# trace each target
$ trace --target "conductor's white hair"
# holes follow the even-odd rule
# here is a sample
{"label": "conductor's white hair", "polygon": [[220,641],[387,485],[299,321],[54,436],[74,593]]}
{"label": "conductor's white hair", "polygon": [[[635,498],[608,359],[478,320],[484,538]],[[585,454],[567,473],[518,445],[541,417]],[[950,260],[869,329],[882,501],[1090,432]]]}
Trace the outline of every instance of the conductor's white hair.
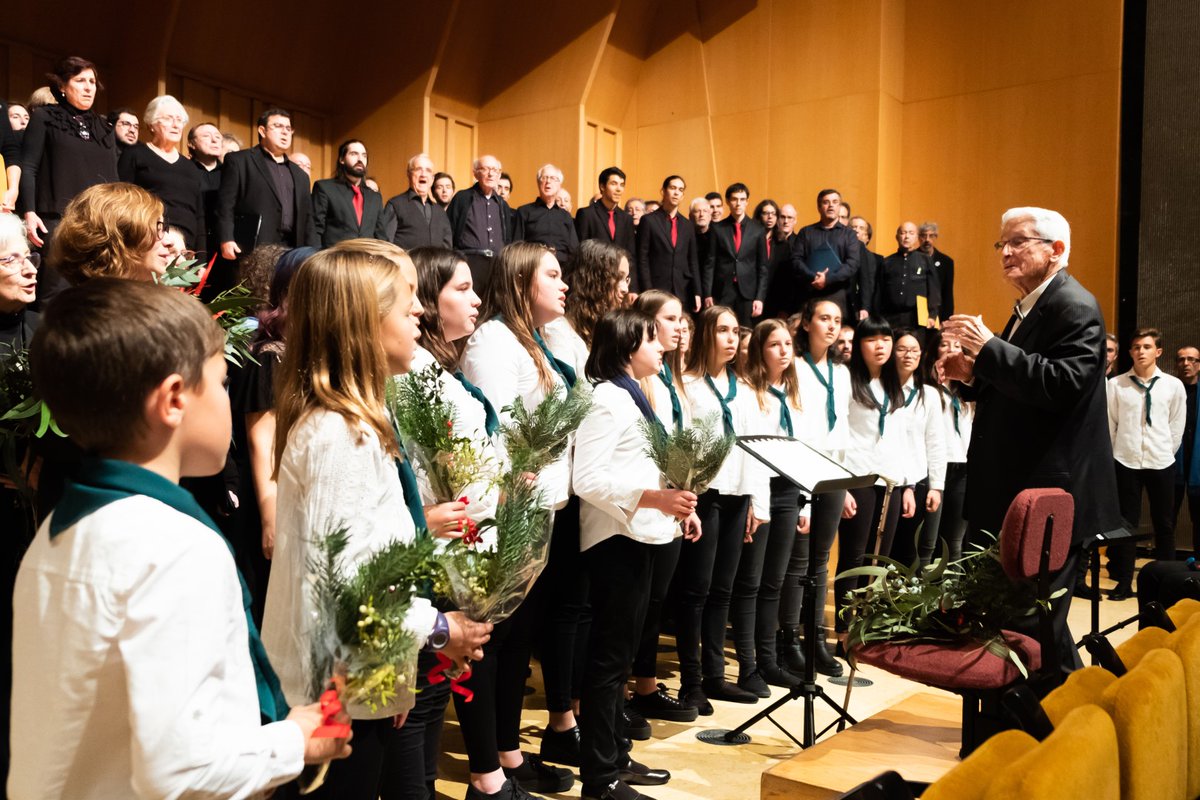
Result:
{"label": "conductor's white hair", "polygon": [[1034,220],[1034,232],[1040,237],[1062,242],[1065,247],[1059,261],[1062,266],[1067,266],[1071,247],[1071,238],[1070,225],[1063,215],[1055,211],[1037,207],[1018,207],[1007,210],[1002,216],[1001,225],[1005,226],[1009,221],[1030,218]]}

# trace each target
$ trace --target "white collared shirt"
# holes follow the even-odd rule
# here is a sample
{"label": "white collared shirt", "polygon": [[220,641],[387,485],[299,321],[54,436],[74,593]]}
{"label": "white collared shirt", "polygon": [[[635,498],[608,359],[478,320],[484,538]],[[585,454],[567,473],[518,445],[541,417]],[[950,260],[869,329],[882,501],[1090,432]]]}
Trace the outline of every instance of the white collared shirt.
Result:
{"label": "white collared shirt", "polygon": [[974,403],[960,399],[960,409],[958,415],[958,425],[956,431],[954,410],[951,396],[947,393],[942,393],[945,403],[942,409],[942,420],[944,431],[944,439],[946,446],[946,463],[966,463],[974,415]]}
{"label": "white collared shirt", "polygon": [[1019,300],[1014,309],[1018,317],[1008,335],[1008,341],[1012,338],[1021,324],[1028,315],[1053,279],[1066,268],[1065,267],[1053,273],[1027,295]]}
{"label": "white collared shirt", "polygon": [[[395,461],[384,449],[374,430],[324,408],[309,411],[290,431],[279,466],[277,505],[276,540],[264,610],[262,639],[290,706],[314,702],[311,654],[315,610],[311,590],[310,559],[317,555],[313,541],[345,526],[349,542],[340,559],[344,574],[351,575],[363,561],[395,540],[412,542],[417,530],[406,505]],[[404,626],[423,645],[433,629],[438,613],[425,598],[414,597]],[[401,713],[414,705],[411,687],[398,689],[396,701],[373,711],[366,706],[348,705],[348,712],[353,719],[381,719]]]}
{"label": "white collared shirt", "polygon": [[[908,469],[906,465],[907,460],[909,415],[889,405],[888,413],[884,417],[884,434],[879,433],[880,409],[867,406],[852,399],[848,411],[849,442],[844,461],[845,467],[856,475],[877,474],[899,485],[904,485]],[[879,379],[872,379],[869,384],[869,391],[880,404],[885,395]]]}
{"label": "white collared shirt", "polygon": [[565,317],[560,317],[545,325],[542,330],[543,337],[547,345],[556,358],[570,365],[575,369],[578,380],[586,380],[585,369],[589,354],[589,349],[584,341]]}
{"label": "white collared shirt", "polygon": [[[947,463],[944,427],[941,401],[937,387],[921,384],[911,403],[900,412],[908,416],[908,434],[906,483],[912,484],[928,478],[928,488],[940,491],[944,489]],[[911,378],[903,387],[903,395],[906,401],[915,385]]]}
{"label": "white collared shirt", "polygon": [[[653,375],[641,382],[642,386],[655,413],[668,431],[674,431],[674,421],[671,403],[670,390],[664,381],[657,375]],[[689,427],[692,423],[690,406],[684,390],[676,383],[674,387],[679,400],[682,417],[682,427]],[[680,380],[680,376],[675,375],[676,381]]]}
{"label": "white collared shirt", "polygon": [[[747,470],[745,465],[746,457],[742,449],[735,444],[709,488],[728,496],[749,495],[755,516],[761,520],[769,519],[769,491],[764,491],[762,476],[753,470]],[[723,431],[723,421],[720,401],[704,377],[685,375],[684,380],[685,392],[680,401],[690,405],[693,425],[708,423],[714,431]],[[733,427],[735,435],[746,435],[751,433],[747,422],[750,412],[747,404],[756,403],[753,390],[743,381],[737,380],[737,395],[729,404],[733,419]],[[723,397],[728,388],[727,380],[713,381]]]}
{"label": "white collared shirt", "polygon": [[1151,390],[1150,417],[1152,424],[1146,424],[1146,391],[1132,382],[1136,375],[1132,370],[1106,381],[1109,427],[1115,460],[1131,469],[1163,469],[1172,465],[1182,440],[1186,419],[1186,390],[1180,380],[1163,372],[1158,367],[1144,384],[1158,377]]}
{"label": "white collared shirt", "polygon": [[[795,362],[799,385],[802,409],[794,418],[796,437],[812,447],[822,451],[835,460],[841,460],[848,442],[848,415],[851,391],[850,375],[846,365],[834,364],[832,371],[836,420],[832,430],[828,427],[827,406],[827,390],[804,358],[800,356]],[[816,365],[823,379],[828,380],[829,374],[828,361]]]}
{"label": "white collared shirt", "polygon": [[298,775],[303,766],[304,737],[297,723],[284,721],[262,726],[240,585],[231,552],[219,535],[197,520],[143,495],[113,501],[49,540],[49,521],[43,523],[21,564],[14,591],[11,765],[8,780],[8,797],[102,799],[138,797],[253,797]]}

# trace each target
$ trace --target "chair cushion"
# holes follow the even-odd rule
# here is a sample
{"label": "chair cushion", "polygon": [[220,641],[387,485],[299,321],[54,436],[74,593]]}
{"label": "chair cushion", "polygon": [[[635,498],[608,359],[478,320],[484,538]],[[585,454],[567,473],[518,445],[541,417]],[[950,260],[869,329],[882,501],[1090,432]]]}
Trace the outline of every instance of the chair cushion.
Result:
{"label": "chair cushion", "polygon": [[921,800],[981,800],[997,774],[1002,772],[1021,757],[1037,748],[1037,741],[1026,732],[1015,730],[1004,730],[989,738],[964,760],[927,788],[921,796]]}
{"label": "chair cushion", "polygon": [[1052,573],[1062,569],[1070,546],[1072,535],[1074,506],[1072,496],[1060,488],[1026,489],[1018,494],[1007,511],[1000,535],[1001,562],[1006,573],[1014,580],[1036,578],[1039,572],[1042,542],[1048,516],[1054,515],[1054,522],[1051,534],[1049,568]]}
{"label": "chair cushion", "polygon": [[1096,705],[1084,705],[1072,711],[1041,744],[1005,764],[984,781],[987,785],[986,800],[1120,800],[1119,756],[1117,735],[1112,719]]}
{"label": "chair cushion", "polygon": [[[856,649],[855,654],[858,661],[874,666],[896,675],[925,684],[950,690],[967,689],[997,689],[1011,684],[1023,677],[1012,660],[994,655],[976,641],[966,641],[958,644],[917,642],[877,643]],[[1004,634],[1008,645],[1020,656],[1030,673],[1041,667],[1040,648],[1035,639],[1007,630]]]}

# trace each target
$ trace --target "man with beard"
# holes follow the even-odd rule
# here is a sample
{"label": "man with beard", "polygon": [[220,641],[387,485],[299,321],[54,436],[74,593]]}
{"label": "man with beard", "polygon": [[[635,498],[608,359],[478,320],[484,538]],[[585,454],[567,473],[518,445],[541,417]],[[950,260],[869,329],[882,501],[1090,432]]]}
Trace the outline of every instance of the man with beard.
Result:
{"label": "man with beard", "polygon": [[433,162],[427,154],[421,153],[409,159],[407,166],[409,190],[390,199],[385,209],[385,239],[407,250],[425,246],[452,247],[452,229],[445,211],[433,193],[435,174]]}
{"label": "man with beard", "polygon": [[341,241],[357,238],[385,239],[381,195],[364,184],[368,159],[366,147],[360,140],[352,139],[344,142],[339,146],[335,177],[316,181],[313,190],[313,208],[314,226],[322,247],[329,247]]}
{"label": "man with beard", "polygon": [[122,107],[109,112],[106,119],[113,128],[119,156],[126,149],[138,143],[140,126],[140,121],[136,113],[128,107]]}

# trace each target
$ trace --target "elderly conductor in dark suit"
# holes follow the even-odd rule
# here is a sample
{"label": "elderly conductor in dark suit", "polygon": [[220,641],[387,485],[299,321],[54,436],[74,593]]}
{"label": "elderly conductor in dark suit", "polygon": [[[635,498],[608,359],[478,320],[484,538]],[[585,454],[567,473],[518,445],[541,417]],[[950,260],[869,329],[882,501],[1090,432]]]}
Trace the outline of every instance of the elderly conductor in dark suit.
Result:
{"label": "elderly conductor in dark suit", "polygon": [[982,542],[980,531],[999,532],[1009,504],[1025,488],[1060,487],[1073,495],[1075,507],[1072,549],[1054,585],[1068,592],[1054,602],[1053,616],[1064,665],[1080,664],[1065,623],[1082,541],[1120,526],[1110,439],[1108,435],[1105,384],[1105,323],[1097,300],[1066,271],[1070,249],[1070,227],[1060,213],[1038,208],[1013,208],[1003,214],[1000,240],[996,242],[1004,277],[1020,294],[1014,313],[1001,334],[993,334],[978,316],[955,314],[944,325],[944,335],[962,346],[943,357],[938,365],[947,377],[966,383],[965,394],[978,402],[969,449],[965,515],[970,523],[969,539]]}

